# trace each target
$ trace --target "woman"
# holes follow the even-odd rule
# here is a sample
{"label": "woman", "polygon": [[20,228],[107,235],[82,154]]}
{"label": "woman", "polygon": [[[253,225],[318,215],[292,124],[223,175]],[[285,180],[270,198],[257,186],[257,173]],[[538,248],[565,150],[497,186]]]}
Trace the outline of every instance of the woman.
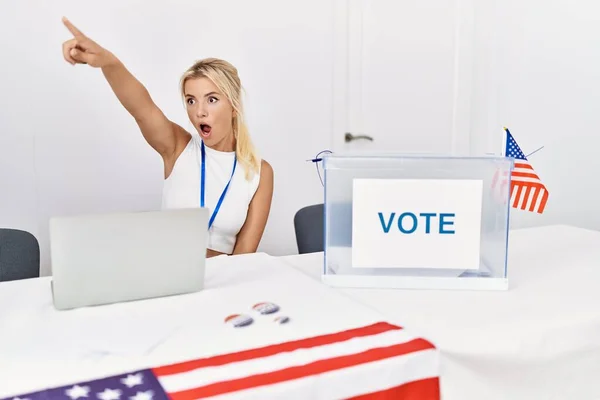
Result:
{"label": "woman", "polygon": [[162,202],[163,208],[189,208],[204,206],[210,209],[208,256],[239,254],[255,252],[263,234],[270,210],[273,190],[273,171],[271,166],[256,155],[245,124],[241,100],[241,83],[234,66],[222,60],[207,59],[197,62],[184,73],[181,80],[180,89],[186,105],[188,117],[199,135],[192,135],[180,126],[166,118],[153,101],[146,89],[125,67],[118,58],[86,36],[64,17],[63,22],[74,37],[63,44],[63,53],[65,60],[73,65],[84,64],[101,69],[104,75],[120,102],[135,120],[148,144],[160,154],[163,160],[165,178]]}

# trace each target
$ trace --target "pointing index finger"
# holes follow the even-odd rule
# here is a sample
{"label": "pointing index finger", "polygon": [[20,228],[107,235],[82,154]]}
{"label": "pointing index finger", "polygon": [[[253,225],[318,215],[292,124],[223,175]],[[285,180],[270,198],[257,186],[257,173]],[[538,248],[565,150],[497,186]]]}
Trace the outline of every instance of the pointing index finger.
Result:
{"label": "pointing index finger", "polygon": [[79,37],[82,38],[86,36],[77,28],[65,17],[63,17],[62,20],[64,24],[67,28],[75,37]]}

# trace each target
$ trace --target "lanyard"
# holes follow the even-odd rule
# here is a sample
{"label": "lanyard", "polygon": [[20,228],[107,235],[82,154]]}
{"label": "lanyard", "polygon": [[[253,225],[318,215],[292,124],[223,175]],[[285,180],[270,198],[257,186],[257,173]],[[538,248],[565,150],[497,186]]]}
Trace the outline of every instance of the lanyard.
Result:
{"label": "lanyard", "polygon": [[[233,168],[231,176],[220,197],[210,218],[209,222],[208,229],[210,229],[224,199],[226,193],[233,177],[236,167],[238,157],[234,156],[234,161]],[[205,157],[205,146],[203,141],[201,147],[202,162],[201,165],[201,189],[200,206],[204,208],[205,200],[205,163],[206,165]]]}

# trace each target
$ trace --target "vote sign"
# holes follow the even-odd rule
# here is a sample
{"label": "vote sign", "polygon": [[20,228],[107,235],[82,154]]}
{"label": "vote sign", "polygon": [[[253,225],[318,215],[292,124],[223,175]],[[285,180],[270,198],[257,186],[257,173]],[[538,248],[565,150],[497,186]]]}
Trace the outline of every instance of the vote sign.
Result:
{"label": "vote sign", "polygon": [[352,258],[353,268],[428,268],[451,269],[478,269],[480,261],[480,239],[482,204],[482,181],[476,180],[392,179],[355,179],[353,183]]}

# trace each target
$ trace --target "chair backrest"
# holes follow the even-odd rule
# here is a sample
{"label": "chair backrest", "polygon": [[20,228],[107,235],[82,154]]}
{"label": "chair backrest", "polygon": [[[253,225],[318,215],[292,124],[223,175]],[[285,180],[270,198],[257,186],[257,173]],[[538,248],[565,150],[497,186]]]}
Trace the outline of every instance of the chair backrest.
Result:
{"label": "chair backrest", "polygon": [[14,229],[0,228],[0,281],[9,281],[39,277],[40,271],[40,252],[38,240],[30,233],[25,231]]}
{"label": "chair backrest", "polygon": [[294,215],[294,223],[296,239],[299,253],[303,254],[307,253],[320,252],[324,250],[324,204],[317,204],[302,208]]}

